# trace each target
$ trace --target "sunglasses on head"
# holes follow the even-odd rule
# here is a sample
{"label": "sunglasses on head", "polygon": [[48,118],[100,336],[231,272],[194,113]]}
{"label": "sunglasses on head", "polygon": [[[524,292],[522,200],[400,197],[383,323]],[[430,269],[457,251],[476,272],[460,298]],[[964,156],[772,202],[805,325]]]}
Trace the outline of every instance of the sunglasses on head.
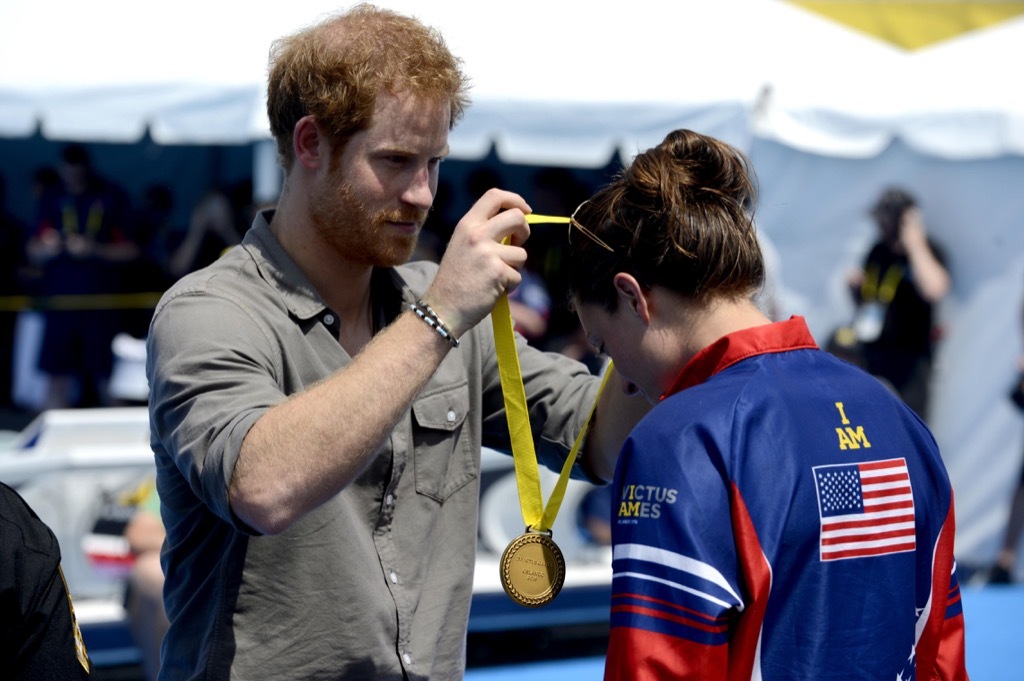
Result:
{"label": "sunglasses on head", "polygon": [[586,200],[575,209],[571,217],[567,217],[533,214],[533,213],[526,215],[526,221],[530,224],[551,224],[566,223],[569,225],[568,234],[568,239],[571,244],[572,233],[574,228],[582,233],[594,242],[609,252],[614,253],[614,249],[601,239],[594,233],[578,221],[575,217],[579,210],[586,202]]}

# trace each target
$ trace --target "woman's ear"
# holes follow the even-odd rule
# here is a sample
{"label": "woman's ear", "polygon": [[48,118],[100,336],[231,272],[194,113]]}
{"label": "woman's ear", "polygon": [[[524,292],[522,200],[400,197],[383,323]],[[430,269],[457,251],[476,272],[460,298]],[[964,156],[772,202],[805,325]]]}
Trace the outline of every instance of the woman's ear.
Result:
{"label": "woman's ear", "polygon": [[315,120],[312,116],[305,116],[296,123],[293,132],[293,148],[296,160],[304,167],[310,169],[317,169],[321,164],[323,157],[323,139]]}
{"label": "woman's ear", "polygon": [[646,324],[650,324],[650,307],[649,292],[645,290],[633,276],[627,273],[619,272],[614,276],[613,283],[618,296],[619,305],[630,311]]}

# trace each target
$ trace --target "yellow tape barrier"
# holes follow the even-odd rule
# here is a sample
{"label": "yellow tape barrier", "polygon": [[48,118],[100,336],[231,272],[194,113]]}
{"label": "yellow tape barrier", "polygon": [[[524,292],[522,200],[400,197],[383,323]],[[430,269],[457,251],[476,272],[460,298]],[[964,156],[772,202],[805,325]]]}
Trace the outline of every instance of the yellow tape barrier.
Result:
{"label": "yellow tape barrier", "polygon": [[138,309],[155,308],[162,294],[161,292],[140,292],[136,293],[110,294],[69,294],[46,296],[0,296],[0,312],[15,312],[25,310],[93,310],[116,309]]}

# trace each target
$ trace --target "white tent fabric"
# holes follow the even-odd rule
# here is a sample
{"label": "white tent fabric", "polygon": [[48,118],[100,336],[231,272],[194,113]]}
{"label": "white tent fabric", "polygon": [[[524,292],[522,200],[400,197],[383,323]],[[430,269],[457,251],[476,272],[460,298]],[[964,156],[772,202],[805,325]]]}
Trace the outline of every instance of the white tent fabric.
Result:
{"label": "white tent fabric", "polygon": [[[31,135],[39,124],[44,135],[55,139],[138,140],[149,126],[151,137],[160,143],[237,142],[268,136],[262,94],[271,40],[340,7],[323,0],[299,0],[256,11],[250,3],[228,0],[213,3],[187,0],[160,9],[127,0],[102,0],[93,4],[11,2],[0,7],[0,135]],[[711,105],[721,105],[722,134],[740,143],[747,129],[747,111],[759,93],[761,74],[735,74],[726,79],[705,66],[675,71],[687,39],[662,18],[664,4],[644,0],[624,10],[597,10],[580,2],[550,3],[528,0],[497,16],[488,5],[460,0],[427,4],[403,0],[387,0],[377,3],[413,14],[441,30],[473,80],[475,105],[451,139],[453,158],[482,158],[494,142],[511,162],[549,161],[567,165],[603,165],[617,146],[629,155],[652,138],[646,131],[685,120],[697,109],[705,122],[716,123],[706,112]],[[647,54],[640,60],[626,38],[643,36]],[[699,55],[695,44],[686,51]]]}
{"label": "white tent fabric", "polygon": [[[885,184],[904,184],[920,198],[929,229],[951,252],[954,293],[941,309],[948,335],[941,348],[933,426],[957,488],[960,560],[982,563],[994,555],[1012,486],[1024,457],[1024,422],[1004,398],[1022,348],[1020,319],[1024,282],[1024,94],[1015,69],[1024,62],[1024,18],[910,53],[778,0],[721,0],[693,3],[641,0],[612,4],[565,0],[525,0],[501,6],[471,0],[380,0],[378,4],[416,15],[440,29],[472,78],[474,105],[451,136],[453,158],[482,159],[493,145],[502,161],[602,168],[616,153],[624,162],[677,127],[689,127],[721,138],[749,151],[761,180],[760,227],[777,254],[781,312],[805,315],[820,342],[851,314],[842,281],[873,235],[866,210]],[[147,131],[158,143],[240,143],[267,137],[263,90],[270,41],[349,3],[297,0],[260,6],[240,0],[184,0],[162,5],[134,0],[8,0],[0,4],[0,139],[35,134],[61,140],[136,141]]]}
{"label": "white tent fabric", "polygon": [[[615,148],[626,158],[655,139],[658,131],[697,117],[706,130],[745,147],[751,130],[799,149],[832,155],[871,157],[899,136],[924,153],[955,158],[993,157],[1006,153],[1024,153],[1024,94],[1003,65],[1019,63],[1024,49],[1024,20],[1015,20],[911,54],[779,0],[722,0],[697,4],[636,0],[627,4],[600,6],[578,0],[524,0],[500,9],[470,0],[439,1],[383,0],[380,4],[416,15],[442,31],[473,79],[476,105],[452,137],[455,158],[478,158],[494,141],[506,161],[584,165],[605,162]],[[164,143],[237,142],[267,136],[262,92],[270,41],[344,6],[324,0],[296,0],[258,9],[240,0],[185,0],[164,6],[121,0],[78,3],[61,0],[14,0],[0,4],[0,136],[29,135],[38,127],[50,138],[134,141],[149,127],[154,140]]]}

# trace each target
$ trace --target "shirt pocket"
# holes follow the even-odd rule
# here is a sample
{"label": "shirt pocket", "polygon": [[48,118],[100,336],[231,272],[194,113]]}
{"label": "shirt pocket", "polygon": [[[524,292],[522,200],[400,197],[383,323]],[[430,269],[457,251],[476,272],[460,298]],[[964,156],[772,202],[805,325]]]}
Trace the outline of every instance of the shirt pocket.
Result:
{"label": "shirt pocket", "polygon": [[477,477],[477,469],[466,422],[470,403],[467,382],[464,378],[460,381],[422,393],[413,403],[412,408],[414,419],[414,459],[416,492],[442,502],[463,486]]}

